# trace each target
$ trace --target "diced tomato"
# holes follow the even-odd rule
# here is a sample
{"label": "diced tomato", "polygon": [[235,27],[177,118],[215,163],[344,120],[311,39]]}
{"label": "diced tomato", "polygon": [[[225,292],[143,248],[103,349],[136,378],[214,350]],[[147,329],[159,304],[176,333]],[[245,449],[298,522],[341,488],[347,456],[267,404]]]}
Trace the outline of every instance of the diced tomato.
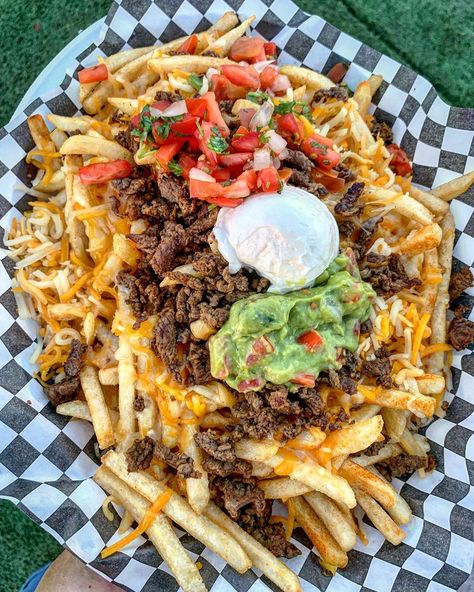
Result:
{"label": "diced tomato", "polygon": [[313,375],[309,374],[302,374],[304,373],[296,375],[290,382],[292,382],[291,383],[303,386],[314,387],[315,385],[315,378]]}
{"label": "diced tomato", "polygon": [[319,170],[315,167],[312,171],[312,175],[314,180],[318,183],[322,184],[329,192],[333,193],[337,193],[341,192],[344,188],[345,183],[344,179],[339,177],[337,175],[332,175],[333,171],[327,171]]}
{"label": "diced tomato", "polygon": [[196,50],[198,43],[198,35],[194,34],[190,36],[181,44],[177,50],[178,53],[194,54]]}
{"label": "diced tomato", "polygon": [[257,37],[241,37],[235,41],[230,50],[229,57],[232,60],[237,61],[245,61],[250,63],[258,61],[262,61],[261,58],[262,54],[265,61],[265,54],[264,43],[262,39]]}
{"label": "diced tomato", "polygon": [[281,186],[281,181],[276,168],[272,166],[258,171],[257,178],[257,188],[264,192],[275,192],[280,190]]}
{"label": "diced tomato", "polygon": [[158,110],[163,111],[168,107],[171,105],[171,101],[165,100],[159,100],[161,101],[157,101],[152,104],[151,107]]}
{"label": "diced tomato", "polygon": [[274,42],[264,42],[264,50],[267,57],[276,57],[277,50],[276,45]]}
{"label": "diced tomato", "polygon": [[262,88],[265,89],[270,88],[278,75],[278,70],[270,66],[266,66],[260,74],[260,83]]}
{"label": "diced tomato", "polygon": [[211,165],[207,159],[204,155],[201,155],[198,159],[197,161],[196,168],[205,172],[210,175],[211,175],[214,170],[216,169],[217,165]]}
{"label": "diced tomato", "polygon": [[185,100],[187,108],[189,114],[203,119],[207,108],[207,103],[204,99],[200,98],[187,98]]}
{"label": "diced tomato", "polygon": [[253,169],[248,169],[242,173],[238,176],[238,180],[242,180],[245,181],[251,192],[255,191],[257,186],[257,172]]}
{"label": "diced tomato", "polygon": [[217,205],[220,207],[228,207],[233,208],[238,206],[242,204],[244,200],[240,198],[235,199],[235,198],[216,197],[214,198],[210,197],[205,199],[206,202]]}
{"label": "diced tomato", "polygon": [[245,181],[241,180],[236,181],[230,185],[224,186],[217,182],[213,182],[203,181],[191,178],[189,183],[190,191],[190,196],[193,198],[209,201],[210,198],[227,198],[231,200],[247,197],[250,193],[250,191]]}
{"label": "diced tomato", "polygon": [[181,167],[182,171],[182,174],[184,178],[189,179],[189,171],[197,165],[197,161],[189,155],[183,154],[180,157],[178,162]]}
{"label": "diced tomato", "polygon": [[194,135],[186,138],[187,143],[188,145],[189,151],[194,152],[199,152],[199,135],[197,131],[196,131]]}
{"label": "diced tomato", "polygon": [[222,168],[216,168],[211,174],[216,180],[218,182],[224,182],[230,179],[231,175],[231,173],[230,169]]}
{"label": "diced tomato", "polygon": [[81,84],[85,84],[99,82],[103,81],[108,79],[108,70],[106,65],[103,63],[98,65],[83,69],[78,72],[78,79]]}
{"label": "diced tomato", "polygon": [[245,135],[234,137],[232,141],[232,147],[239,152],[252,152],[260,145],[259,136],[257,132],[247,132]]}
{"label": "diced tomato", "polygon": [[152,127],[152,133],[155,144],[159,146],[164,145],[162,144],[166,143],[167,137],[166,139],[160,135],[160,127],[162,124],[162,120],[157,120],[153,122]]}
{"label": "diced tomato", "polygon": [[168,165],[169,161],[178,153],[181,148],[183,144],[183,140],[176,140],[163,145],[159,148],[155,154],[155,157],[161,167],[165,172],[169,172]]}
{"label": "diced tomato", "polygon": [[302,140],[304,136],[304,131],[303,124],[296,118],[294,114],[290,113],[279,117],[277,123],[280,134],[292,144],[299,144]]}
{"label": "diced tomato", "polygon": [[312,329],[305,332],[298,337],[297,342],[302,345],[306,347],[306,350],[313,351],[323,344],[323,340],[321,336],[317,331]]}
{"label": "diced tomato", "polygon": [[249,161],[253,156],[253,154],[249,152],[244,152],[240,153],[237,153],[218,155],[218,163],[225,167],[241,167]]}
{"label": "diced tomato", "polygon": [[347,66],[343,63],[336,63],[329,71],[326,76],[333,82],[337,84],[344,78],[348,70]]}
{"label": "diced tomato", "polygon": [[140,114],[136,114],[138,115],[134,115],[130,120],[130,124],[135,128],[138,128],[140,122],[141,116]]}
{"label": "diced tomato", "polygon": [[331,169],[339,163],[340,159],[340,155],[329,147],[328,142],[331,141],[317,134],[313,134],[305,140],[301,145],[301,150],[310,158],[316,161],[319,166],[324,169],[327,170]]}
{"label": "diced tomato", "polygon": [[242,86],[250,90],[257,90],[260,84],[258,72],[251,66],[227,65],[222,65],[221,70],[222,74],[232,83],[238,86]]}
{"label": "diced tomato", "polygon": [[233,198],[241,198],[246,197],[250,195],[251,191],[245,179],[241,179],[239,178],[231,184],[223,187],[223,193],[224,197]]}
{"label": "diced tomato", "polygon": [[171,128],[172,132],[176,135],[181,135],[185,136],[194,134],[197,128],[197,119],[193,116],[185,113],[184,118],[178,121],[171,123]]}
{"label": "diced tomato", "polygon": [[286,167],[278,170],[278,172],[280,179],[284,182],[288,182],[288,181],[291,177],[292,173],[292,169],[290,168],[286,168]]}
{"label": "diced tomato", "polygon": [[216,124],[204,121],[201,123],[202,135],[199,129],[196,132],[196,136],[199,140],[199,148],[204,155],[213,169],[217,166],[217,154],[209,148],[208,142],[213,134],[212,130],[215,125]]}
{"label": "diced tomato", "polygon": [[230,132],[230,131],[221,114],[214,92],[210,91],[205,94],[202,98],[206,101],[207,109],[206,120],[217,125],[220,129],[221,133],[226,137]]}
{"label": "diced tomato", "polygon": [[386,147],[392,156],[392,158],[389,167],[398,175],[404,177],[412,174],[413,170],[407,155],[404,150],[400,148],[397,144],[393,143]]}
{"label": "diced tomato", "polygon": [[213,74],[211,81],[211,90],[215,93],[217,101],[228,99],[234,99],[241,98],[245,97],[247,93],[247,89],[241,86],[238,86],[230,82],[228,78],[221,74]]}
{"label": "diced tomato", "polygon": [[85,166],[79,169],[79,176],[82,184],[89,185],[107,182],[111,180],[128,177],[132,171],[132,165],[126,160],[116,160],[108,163],[98,163]]}

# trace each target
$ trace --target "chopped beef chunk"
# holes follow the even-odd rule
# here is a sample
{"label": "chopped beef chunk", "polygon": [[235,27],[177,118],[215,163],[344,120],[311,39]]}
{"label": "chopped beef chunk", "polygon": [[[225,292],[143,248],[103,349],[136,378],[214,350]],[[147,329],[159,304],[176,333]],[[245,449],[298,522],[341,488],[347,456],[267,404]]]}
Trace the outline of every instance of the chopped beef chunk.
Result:
{"label": "chopped beef chunk", "polygon": [[345,351],[341,360],[340,358],[341,367],[337,370],[331,369],[321,372],[318,378],[318,382],[327,383],[334,388],[339,389],[348,394],[355,394],[357,390],[357,381],[360,377],[360,372],[358,371],[359,359],[356,355],[348,351]]}
{"label": "chopped beef chunk", "polygon": [[126,458],[128,469],[130,472],[142,470],[146,470],[150,465],[153,458],[155,443],[153,439],[147,436],[141,439],[136,439],[126,453]]}
{"label": "chopped beef chunk", "polygon": [[384,345],[375,351],[375,359],[371,360],[365,360],[362,362],[361,371],[365,376],[374,377],[376,378],[376,383],[386,388],[393,388],[393,383],[391,377],[391,363],[389,359],[389,352]]}
{"label": "chopped beef chunk", "polygon": [[309,157],[305,155],[302,151],[296,150],[288,149],[288,154],[284,160],[281,166],[287,166],[291,168],[295,168],[301,171],[310,171],[314,166],[313,162],[311,161]]}
{"label": "chopped beef chunk", "polygon": [[371,320],[369,319],[365,320],[360,326],[360,332],[361,334],[365,334],[370,333],[373,327],[373,324]]}
{"label": "chopped beef chunk", "polygon": [[352,248],[357,261],[360,261],[366,254],[370,246],[371,240],[379,223],[381,222],[383,218],[375,216],[367,219],[361,224],[356,242],[352,244]]}
{"label": "chopped beef chunk", "polygon": [[204,384],[213,379],[210,372],[210,362],[209,353],[207,348],[207,344],[203,343],[191,342],[187,358],[188,366],[195,382],[195,384]]}
{"label": "chopped beef chunk", "polygon": [[[152,179],[148,177],[138,176],[132,176],[125,178],[112,180],[111,184],[116,202],[114,206],[115,213],[120,216],[131,220],[135,220],[142,217],[141,207],[147,202],[153,199],[156,195],[155,187]],[[138,175],[138,172],[133,175]]]}
{"label": "chopped beef chunk", "polygon": [[170,92],[164,91],[158,91],[155,96],[155,101],[161,101],[163,100],[172,102],[176,102],[181,101],[183,97],[177,93]]}
{"label": "chopped beef chunk", "polygon": [[175,315],[174,311],[170,308],[166,308],[160,313],[154,328],[153,339],[151,343],[151,347],[158,357],[171,371],[176,380],[182,383],[181,371],[183,366],[178,358],[177,347],[177,329]]}
{"label": "chopped beef chunk", "polygon": [[297,187],[303,188],[317,197],[321,199],[328,195],[328,190],[321,184],[313,181],[310,175],[307,171],[301,171],[296,169],[292,169],[291,176],[288,181],[288,183]]}
{"label": "chopped beef chunk", "polygon": [[80,388],[80,382],[78,377],[66,379],[57,384],[45,387],[45,391],[54,408],[60,404],[71,401],[77,398]]}
{"label": "chopped beef chunk", "polygon": [[343,220],[338,222],[338,228],[341,239],[345,242],[348,239],[350,239],[357,227],[356,223],[350,220]]}
{"label": "chopped beef chunk", "polygon": [[196,211],[196,200],[192,200],[189,195],[185,180],[177,177],[171,174],[166,174],[162,173],[157,175],[157,183],[160,194],[164,198],[169,202],[177,204],[183,216],[188,216]]}
{"label": "chopped beef chunk", "polygon": [[470,346],[474,341],[474,322],[467,319],[462,316],[466,309],[465,307],[459,306],[455,312],[455,316],[450,322],[448,330],[448,341],[458,352]]}
{"label": "chopped beef chunk", "polygon": [[230,99],[226,99],[219,102],[219,106],[222,113],[231,114],[234,101]]}
{"label": "chopped beef chunk", "polygon": [[144,232],[140,234],[130,234],[126,237],[133,241],[138,248],[140,250],[147,254],[153,254],[157,249],[160,243],[160,232],[158,226],[151,226]]}
{"label": "chopped beef chunk", "polygon": [[45,391],[50,401],[55,407],[63,403],[71,401],[77,398],[80,390],[80,385],[79,374],[82,367],[82,359],[87,347],[78,340],[74,338],[71,343],[71,348],[64,367],[65,377],[61,382],[45,387]]}
{"label": "chopped beef chunk", "polygon": [[81,344],[78,339],[73,339],[71,343],[71,348],[66,361],[64,368],[65,373],[67,378],[77,377],[79,374],[82,367],[82,359],[87,347],[85,344]]}
{"label": "chopped beef chunk", "polygon": [[372,123],[370,127],[370,130],[374,138],[376,139],[380,136],[386,145],[393,143],[393,132],[390,126],[385,122],[381,122],[374,118]]}
{"label": "chopped beef chunk", "polygon": [[195,434],[194,439],[198,446],[204,450],[207,454],[220,461],[225,462],[232,462],[236,460],[236,457],[233,444],[239,437],[237,432],[232,434],[228,433],[220,434],[214,430],[208,430],[206,431]]}
{"label": "chopped beef chunk", "polygon": [[450,302],[452,302],[456,299],[467,289],[473,285],[474,281],[474,277],[469,267],[464,265],[460,270],[453,272],[451,276],[449,287]]}
{"label": "chopped beef chunk", "polygon": [[326,100],[327,99],[334,99],[338,101],[346,101],[348,98],[348,94],[346,88],[341,86],[336,85],[327,89],[323,89],[317,90],[314,96],[313,100],[313,104],[316,104]]}
{"label": "chopped beef chunk", "polygon": [[143,397],[143,396],[136,394],[134,399],[133,406],[133,407],[135,411],[140,412],[144,410],[145,408],[145,401]]}
{"label": "chopped beef chunk", "polygon": [[364,454],[368,456],[376,456],[380,451],[386,444],[386,440],[379,442],[378,441],[374,442],[367,448],[360,453],[360,454]]}
{"label": "chopped beef chunk", "polygon": [[235,520],[239,517],[240,510],[245,506],[252,505],[256,513],[263,513],[266,509],[266,503],[263,491],[259,488],[255,479],[249,478],[248,479],[235,477],[217,477],[212,480],[211,487],[211,493],[217,505],[225,509],[230,516]]}
{"label": "chopped beef chunk", "polygon": [[186,244],[187,240],[187,234],[182,225],[171,221],[166,221],[160,236],[161,240],[156,250],[150,259],[150,265],[157,274],[162,274],[172,269],[175,265],[175,260],[178,254]]}
{"label": "chopped beef chunk", "polygon": [[281,522],[274,522],[276,523],[267,524],[251,532],[252,536],[265,547],[273,553],[277,557],[283,557],[290,559],[300,555],[301,551],[292,543],[286,539],[286,534],[284,526]]}
{"label": "chopped beef chunk", "polygon": [[202,55],[209,57],[213,57],[218,58],[223,57],[216,52],[210,50],[208,51],[204,51]]}
{"label": "chopped beef chunk", "polygon": [[342,163],[337,164],[334,168],[332,169],[338,173],[338,178],[342,178],[347,183],[355,180],[356,178],[356,174],[348,167]]}
{"label": "chopped beef chunk", "polygon": [[401,477],[408,475],[421,468],[428,469],[429,465],[429,456],[422,456],[401,454],[391,458],[383,463],[389,470],[392,477]]}
{"label": "chopped beef chunk", "polygon": [[200,472],[195,470],[193,459],[185,454],[177,452],[173,452],[167,447],[162,444],[155,442],[154,451],[154,455],[160,460],[167,463],[168,465],[176,470],[178,476],[185,478],[198,478],[202,475]]}
{"label": "chopped beef chunk", "polygon": [[361,182],[354,182],[349,188],[340,200],[335,206],[334,210],[337,215],[344,216],[350,216],[358,214],[362,210],[362,206],[358,204],[360,198],[365,187],[365,184]]}
{"label": "chopped beef chunk", "polygon": [[388,257],[374,253],[369,253],[366,258],[366,267],[361,270],[362,279],[371,283],[378,295],[389,296],[405,289],[420,285],[421,281],[417,278],[410,278],[407,274],[401,262],[400,257],[396,254],[392,254]]}
{"label": "chopped beef chunk", "polygon": [[130,130],[129,129],[118,132],[114,139],[118,143],[123,147],[133,153],[138,149],[138,143],[134,140],[134,136],[132,136]]}
{"label": "chopped beef chunk", "polygon": [[245,478],[249,478],[252,473],[252,464],[248,461],[238,458],[233,461],[222,461],[210,456],[206,456],[203,458],[202,465],[203,469],[209,474],[221,477],[227,477],[231,475],[239,475]]}

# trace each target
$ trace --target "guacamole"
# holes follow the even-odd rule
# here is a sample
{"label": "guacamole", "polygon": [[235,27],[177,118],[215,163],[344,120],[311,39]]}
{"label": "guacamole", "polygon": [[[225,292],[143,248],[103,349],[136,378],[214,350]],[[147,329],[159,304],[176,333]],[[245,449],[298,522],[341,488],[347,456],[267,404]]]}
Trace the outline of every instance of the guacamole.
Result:
{"label": "guacamole", "polygon": [[268,382],[280,385],[314,385],[315,379],[322,370],[339,367],[338,356],[341,347],[353,351],[357,348],[360,324],[369,318],[371,301],[375,294],[371,286],[361,280],[356,267],[346,256],[340,255],[316,282],[317,286],[283,295],[273,294],[257,294],[232,304],[228,321],[209,341],[212,374],[215,378],[224,380],[232,387],[240,391],[259,390]]}

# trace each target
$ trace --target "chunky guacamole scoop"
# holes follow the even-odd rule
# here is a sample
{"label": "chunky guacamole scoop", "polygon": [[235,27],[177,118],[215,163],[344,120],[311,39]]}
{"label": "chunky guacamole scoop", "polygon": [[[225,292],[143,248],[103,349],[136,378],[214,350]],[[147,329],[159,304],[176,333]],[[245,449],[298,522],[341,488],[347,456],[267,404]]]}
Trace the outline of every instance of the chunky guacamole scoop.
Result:
{"label": "chunky guacamole scoop", "polygon": [[212,375],[240,391],[259,390],[268,382],[276,384],[313,386],[318,375],[323,370],[339,367],[338,358],[341,348],[353,351],[357,348],[360,324],[369,318],[371,301],[375,294],[371,286],[360,279],[356,266],[345,256],[339,256],[317,281],[318,286],[283,295],[273,294],[257,294],[232,304],[228,321],[209,341]]}

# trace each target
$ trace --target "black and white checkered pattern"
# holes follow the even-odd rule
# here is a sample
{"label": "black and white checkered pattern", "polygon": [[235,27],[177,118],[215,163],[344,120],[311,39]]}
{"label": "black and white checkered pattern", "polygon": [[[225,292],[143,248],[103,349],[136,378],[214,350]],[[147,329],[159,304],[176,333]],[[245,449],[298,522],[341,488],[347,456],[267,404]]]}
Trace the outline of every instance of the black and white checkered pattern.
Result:
{"label": "black and white checkered pattern", "polygon": [[[448,107],[424,78],[345,34],[317,16],[309,16],[288,0],[116,0],[111,7],[99,41],[83,52],[69,68],[61,88],[34,101],[22,114],[0,131],[0,236],[30,199],[14,186],[26,181],[25,154],[32,146],[24,117],[34,112],[73,115],[79,107],[78,83],[73,74],[79,64],[89,66],[97,55],[109,54],[125,48],[161,42],[204,29],[227,10],[236,10],[242,18],[256,13],[255,32],[279,45],[282,63],[300,63],[325,73],[339,60],[351,64],[346,80],[351,88],[374,71],[385,78],[375,98],[377,116],[393,125],[396,139],[415,160],[415,181],[427,189],[474,169],[474,110]],[[4,257],[0,270],[0,495],[11,500],[86,563],[128,591],[173,591],[178,588],[166,565],[152,547],[141,538],[128,548],[104,561],[96,558],[104,544],[115,540],[116,525],[107,522],[100,509],[104,494],[91,478],[97,466],[92,428],[86,422],[72,421],[55,414],[37,382],[31,378],[34,370],[28,360],[34,348],[35,324],[18,319],[14,299],[9,287],[13,263]],[[456,355],[453,361],[453,391],[447,396],[451,404],[446,417],[431,424],[426,432],[437,460],[437,469],[423,480],[414,474],[406,483],[395,481],[415,513],[403,544],[393,548],[370,524],[366,524],[369,546],[358,543],[347,568],[332,578],[323,577],[309,540],[297,529],[294,541],[303,554],[286,563],[300,575],[304,591],[446,592],[459,589],[473,566],[474,454],[474,356]],[[275,586],[259,574],[238,575],[221,560],[184,532],[177,531],[191,556],[203,564],[202,573],[208,587],[220,592],[275,590]],[[472,190],[451,204],[456,221],[455,263],[474,264],[474,194]],[[472,313],[473,289],[464,298]]]}

